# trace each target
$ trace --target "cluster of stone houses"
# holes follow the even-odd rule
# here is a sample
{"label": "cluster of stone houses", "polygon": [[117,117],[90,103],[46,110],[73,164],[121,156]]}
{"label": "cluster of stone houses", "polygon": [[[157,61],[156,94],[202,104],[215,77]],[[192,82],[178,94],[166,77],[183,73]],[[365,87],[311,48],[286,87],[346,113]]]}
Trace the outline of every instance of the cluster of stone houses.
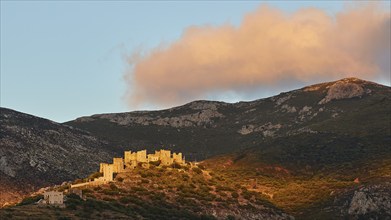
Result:
{"label": "cluster of stone houses", "polygon": [[125,172],[126,169],[133,169],[140,165],[145,168],[149,168],[150,162],[160,162],[160,165],[166,166],[174,164],[174,163],[182,165],[185,164],[185,159],[181,153],[173,153],[169,150],[161,150],[157,151],[153,154],[147,154],[147,150],[136,151],[138,152],[124,151],[124,158],[113,158],[113,164],[104,163],[100,163],[100,173],[103,173],[103,176],[94,179],[93,181],[71,185],[71,188],[80,187],[88,185],[98,185],[107,183],[113,180],[113,174],[118,173]]}

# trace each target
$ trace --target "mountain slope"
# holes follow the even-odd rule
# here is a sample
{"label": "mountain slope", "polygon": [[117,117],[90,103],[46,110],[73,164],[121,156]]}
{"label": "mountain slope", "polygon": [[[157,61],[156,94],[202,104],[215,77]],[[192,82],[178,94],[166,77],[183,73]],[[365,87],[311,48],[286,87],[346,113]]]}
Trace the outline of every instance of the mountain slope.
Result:
{"label": "mountain slope", "polygon": [[[58,183],[73,177],[85,177],[93,170],[97,170],[97,163],[108,160],[107,153],[112,157],[122,155],[124,150],[149,149],[164,148],[183,152],[187,160],[200,160],[209,158],[201,163],[218,176],[222,183],[234,183],[254,193],[265,197],[275,206],[290,214],[300,218],[326,216],[333,216],[341,212],[340,218],[358,218],[367,216],[367,212],[354,208],[357,203],[365,202],[380,207],[388,207],[381,199],[391,199],[389,191],[385,190],[391,182],[391,88],[386,86],[354,78],[348,78],[337,81],[319,84],[288,92],[270,98],[232,104],[208,101],[197,101],[175,108],[159,111],[102,114],[79,118],[61,125],[49,121],[18,113],[6,109],[2,110],[0,161],[3,165],[1,171],[8,176],[2,179],[3,191],[7,188],[14,192],[15,179],[27,180],[23,175],[12,177],[12,169],[16,166],[14,174],[32,173],[30,177],[38,176],[39,180]],[[56,166],[46,166],[47,170],[40,170],[46,163],[39,164],[49,158],[59,159],[62,163],[71,162],[65,166],[55,170],[59,163],[48,160]],[[30,149],[41,149],[42,145],[46,152],[53,151],[46,157],[42,156],[37,161]],[[389,210],[382,208],[369,214],[380,218],[386,216]],[[91,163],[84,168],[77,164],[85,159],[81,155],[89,156]],[[63,157],[56,157],[62,154],[61,146],[71,152]],[[366,196],[356,198],[354,194],[362,195],[361,189],[368,189]],[[23,166],[17,162],[20,154],[23,159]],[[85,151],[80,151],[79,145],[85,147]],[[58,131],[60,135],[53,135],[53,130]],[[34,183],[35,187],[45,185]],[[2,159],[3,155],[11,159]],[[340,203],[348,204],[340,207]]]}
{"label": "mountain slope", "polygon": [[72,194],[67,193],[68,198],[66,201],[67,209],[57,209],[57,213],[52,213],[51,209],[37,207],[32,204],[28,205],[26,201],[19,206],[0,210],[0,218],[9,217],[15,219],[24,218],[28,214],[30,218],[39,219],[53,219],[55,214],[57,218],[86,219],[195,219],[247,219],[251,220],[266,219],[271,220],[294,219],[267,201],[263,196],[257,193],[251,192],[237,184],[223,180],[218,176],[214,175],[210,170],[202,170],[194,165],[187,164],[167,167],[151,165],[149,169],[138,167],[134,169],[130,169],[116,175],[115,181],[108,184],[84,188],[85,201]]}
{"label": "mountain slope", "polygon": [[0,122],[0,195],[0,203],[16,201],[22,196],[47,185],[57,184],[87,175],[98,168],[99,162],[108,160],[112,157],[109,149],[107,143],[100,140],[83,131],[76,129],[47,120],[1,107]]}
{"label": "mountain slope", "polygon": [[65,124],[85,130],[99,137],[104,138],[117,147],[119,152],[125,149],[149,148],[150,149],[164,147],[182,151],[191,159],[200,160],[216,155],[263,145],[271,140],[288,137],[300,134],[324,134],[330,138],[336,135],[349,136],[357,138],[371,136],[375,139],[379,137],[388,141],[390,137],[390,87],[354,78],[348,78],[334,82],[318,84],[278,95],[273,97],[249,102],[242,102],[231,104],[221,102],[203,101],[197,101],[181,106],[165,110],[93,115],[76,119]]}
{"label": "mountain slope", "polygon": [[[340,218],[359,218],[367,216],[366,212],[349,212],[349,208],[354,206],[353,192],[360,192],[360,187],[369,188],[373,185],[386,189],[391,181],[391,88],[386,86],[354,78],[348,78],[337,81],[319,84],[288,92],[269,98],[254,101],[230,104],[218,102],[198,101],[164,111],[140,112],[96,115],[77,119],[65,124],[87,130],[123,148],[136,149],[131,147],[136,146],[146,147],[164,145],[168,148],[183,151],[187,158],[198,160],[208,158],[203,164],[225,179],[239,184],[268,197],[270,202],[292,215],[301,218],[323,213],[332,217],[341,212]],[[384,190],[379,194],[368,194],[368,198],[382,198],[391,199],[389,191]],[[369,214],[379,218],[387,216],[388,211],[380,211]],[[352,205],[340,206],[329,201],[342,201]],[[372,204],[387,207],[387,203],[371,203]],[[259,185],[254,188],[254,181]],[[350,192],[348,197],[345,192]]]}

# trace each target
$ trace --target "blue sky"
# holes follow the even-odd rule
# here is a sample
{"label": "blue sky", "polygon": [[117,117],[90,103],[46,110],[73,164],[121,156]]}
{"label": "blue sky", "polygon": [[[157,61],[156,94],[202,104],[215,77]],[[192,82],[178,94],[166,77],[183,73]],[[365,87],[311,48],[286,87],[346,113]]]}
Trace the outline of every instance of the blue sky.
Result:
{"label": "blue sky", "polygon": [[[214,2],[200,1],[189,2],[169,1],[165,2],[157,1],[140,2],[136,1],[87,1],[83,2],[73,1],[1,1],[1,106],[13,109],[60,122],[71,120],[81,116],[99,113],[137,110],[128,107],[123,99],[126,87],[123,76],[127,66],[123,56],[139,48],[153,48],[163,42],[168,43],[178,39],[185,28],[192,25],[220,25],[226,23],[239,24],[245,14],[255,10],[263,2],[290,13],[304,7],[318,7],[332,14],[342,10],[344,3],[339,1],[274,1],[268,2],[246,1],[218,1]],[[223,101],[237,101],[233,96]],[[271,94],[258,94],[262,97]]]}

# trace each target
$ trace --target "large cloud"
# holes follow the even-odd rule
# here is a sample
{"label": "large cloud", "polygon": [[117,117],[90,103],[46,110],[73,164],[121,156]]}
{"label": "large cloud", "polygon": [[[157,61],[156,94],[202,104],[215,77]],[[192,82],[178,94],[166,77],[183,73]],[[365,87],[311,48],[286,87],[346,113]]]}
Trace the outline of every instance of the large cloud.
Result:
{"label": "large cloud", "polygon": [[125,76],[128,84],[126,99],[131,106],[142,104],[151,104],[165,107],[196,99],[203,98],[210,94],[228,91],[242,93],[258,90],[264,86],[277,85],[286,85],[290,83],[304,82],[308,83],[326,79],[337,79],[349,76],[353,76],[368,79],[374,79],[380,76],[390,76],[390,11],[382,11],[379,5],[369,4],[347,8],[334,16],[329,15],[324,11],[314,8],[308,8],[300,10],[292,14],[287,14],[279,10],[263,5],[257,10],[245,16],[239,27],[228,24],[219,27],[211,26],[193,26],[186,29],[181,38],[167,46],[160,46],[141,55],[136,53],[128,60],[130,67]]}

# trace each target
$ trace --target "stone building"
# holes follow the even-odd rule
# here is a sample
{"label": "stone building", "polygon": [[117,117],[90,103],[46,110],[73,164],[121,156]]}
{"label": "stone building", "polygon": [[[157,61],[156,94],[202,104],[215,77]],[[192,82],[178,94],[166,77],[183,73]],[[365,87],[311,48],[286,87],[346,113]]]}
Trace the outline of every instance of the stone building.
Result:
{"label": "stone building", "polygon": [[46,191],[45,193],[44,191],[44,196],[43,203],[45,204],[59,206],[63,206],[64,204],[64,197],[63,192],[53,191]]}
{"label": "stone building", "polygon": [[[134,152],[129,151],[125,151],[124,154],[124,167],[131,168],[135,168],[138,164],[139,163],[144,163],[160,161],[162,165],[170,165],[174,163],[175,162],[181,164],[185,164],[185,160],[182,154],[183,153],[173,153],[172,155],[170,150],[161,150],[157,151],[156,150],[154,154],[147,154],[147,153],[148,152],[145,150]],[[114,172],[116,172],[118,168],[115,168]]]}
{"label": "stone building", "polygon": [[136,151],[138,152],[124,151],[124,158],[113,158],[113,164],[104,163],[100,163],[100,167],[99,172],[103,174],[103,177],[95,178],[93,181],[76,184],[71,185],[71,188],[76,188],[91,185],[98,185],[107,183],[113,181],[113,177],[114,173],[126,172],[126,169],[133,169],[140,165],[144,168],[149,168],[149,162],[155,162],[160,161],[160,165],[165,165],[167,166],[173,164],[174,162],[180,164],[185,164],[185,160],[182,153],[174,153],[171,155],[171,150],[161,150],[157,151],[153,154],[147,154],[147,150]]}

